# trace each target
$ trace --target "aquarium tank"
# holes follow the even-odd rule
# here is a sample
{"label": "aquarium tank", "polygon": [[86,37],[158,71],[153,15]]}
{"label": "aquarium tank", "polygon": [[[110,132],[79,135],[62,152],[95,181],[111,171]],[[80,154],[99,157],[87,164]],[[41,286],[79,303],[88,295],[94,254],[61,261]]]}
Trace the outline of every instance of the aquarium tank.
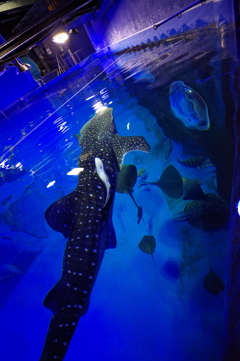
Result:
{"label": "aquarium tank", "polygon": [[[95,51],[83,60],[76,58],[69,69],[62,69],[54,79],[39,84],[0,111],[0,318],[1,322],[0,357],[2,361],[71,361],[76,360],[123,361],[240,361],[239,325],[240,307],[240,262],[239,233],[240,195],[238,155],[240,150],[239,103],[239,58],[236,2],[228,0],[216,1],[202,1],[184,10],[193,1],[180,1],[177,8],[164,4],[167,16],[157,13],[157,1],[150,0],[148,6],[141,0],[138,11],[133,2],[115,1],[85,27]],[[14,77],[8,86],[14,92]],[[149,23],[139,28],[141,20]]]}

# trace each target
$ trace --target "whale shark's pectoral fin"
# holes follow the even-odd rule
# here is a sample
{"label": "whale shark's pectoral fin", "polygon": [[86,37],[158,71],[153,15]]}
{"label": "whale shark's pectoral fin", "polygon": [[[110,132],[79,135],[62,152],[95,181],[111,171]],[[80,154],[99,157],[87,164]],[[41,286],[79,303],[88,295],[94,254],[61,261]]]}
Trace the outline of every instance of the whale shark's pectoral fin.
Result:
{"label": "whale shark's pectoral fin", "polygon": [[62,233],[65,238],[67,238],[71,235],[72,228],[76,222],[78,217],[78,198],[80,198],[77,192],[73,190],[73,192],[50,205],[45,213],[45,218],[49,226],[56,231]]}
{"label": "whale shark's pectoral fin", "polygon": [[52,311],[54,315],[57,314],[60,305],[63,298],[64,298],[65,292],[65,288],[64,283],[62,279],[60,279],[56,284],[48,293],[43,302],[44,306]]}
{"label": "whale shark's pectoral fin", "polygon": [[149,152],[150,148],[149,144],[146,141],[143,136],[120,136],[116,133],[114,137],[113,148],[114,152],[119,165],[121,165],[123,161],[124,156],[128,153],[132,151],[137,151]]}

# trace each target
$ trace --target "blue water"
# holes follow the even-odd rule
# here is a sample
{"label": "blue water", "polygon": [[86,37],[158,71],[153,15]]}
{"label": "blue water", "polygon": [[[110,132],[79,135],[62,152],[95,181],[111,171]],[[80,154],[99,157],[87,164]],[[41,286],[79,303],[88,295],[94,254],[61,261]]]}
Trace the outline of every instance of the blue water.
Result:
{"label": "blue water", "polygon": [[[113,221],[117,237],[117,248],[107,250],[92,294],[90,306],[87,313],[80,321],[64,360],[164,361],[180,360],[185,361],[220,360],[223,329],[224,291],[216,295],[203,288],[203,281],[211,268],[225,282],[226,261],[229,232],[229,222],[224,222],[220,228],[207,231],[196,227],[183,220],[177,222],[173,219],[183,215],[184,207],[192,200],[175,199],[167,195],[158,187],[144,182],[156,182],[167,166],[174,165],[182,177],[200,180],[203,193],[212,193],[230,202],[233,156],[233,138],[232,134],[235,96],[233,88],[234,64],[232,59],[220,57],[213,40],[209,41],[204,38],[186,42],[182,39],[162,46],[103,58],[63,80],[39,95],[20,100],[15,106],[7,110],[1,120],[0,152],[1,157],[0,230],[0,259],[1,281],[0,285],[1,359],[8,361],[34,361],[39,359],[52,313],[41,304],[46,295],[60,277],[62,260],[66,239],[47,225],[43,214],[49,205],[75,189],[78,177],[66,174],[77,165],[81,150],[75,136],[86,122],[94,116],[97,104],[113,108],[114,119],[119,135],[143,135],[152,148],[149,153],[133,152],[126,155],[123,164],[134,164],[139,172],[133,195],[137,203],[143,207],[144,222],[137,223],[137,210],[129,195],[116,193],[113,216]],[[171,83],[180,80],[201,96],[208,107],[210,126],[208,131],[191,130],[175,117],[170,107],[169,92]],[[153,235],[156,241],[156,248],[152,257],[139,249],[138,245],[144,235]],[[205,154],[208,161],[201,166],[188,167],[178,161]]]}

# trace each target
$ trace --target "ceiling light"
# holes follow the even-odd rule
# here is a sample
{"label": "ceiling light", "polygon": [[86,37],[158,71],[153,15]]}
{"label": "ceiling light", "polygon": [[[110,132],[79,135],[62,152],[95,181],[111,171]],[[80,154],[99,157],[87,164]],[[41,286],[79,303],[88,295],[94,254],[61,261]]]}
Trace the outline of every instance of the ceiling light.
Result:
{"label": "ceiling light", "polygon": [[69,39],[69,35],[65,32],[60,32],[62,33],[59,33],[53,36],[52,41],[56,43],[64,43]]}

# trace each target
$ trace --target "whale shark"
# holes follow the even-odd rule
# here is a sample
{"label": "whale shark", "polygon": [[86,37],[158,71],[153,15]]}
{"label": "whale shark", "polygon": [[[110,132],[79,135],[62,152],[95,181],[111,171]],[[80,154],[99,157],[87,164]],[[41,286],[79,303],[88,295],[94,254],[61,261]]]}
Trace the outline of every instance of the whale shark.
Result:
{"label": "whale shark", "polygon": [[79,173],[77,187],[73,192],[50,205],[45,214],[46,221],[51,228],[63,234],[67,241],[63,259],[61,278],[49,292],[44,301],[44,306],[52,311],[52,316],[46,337],[40,361],[46,361],[63,360],[79,320],[86,312],[89,305],[91,293],[106,249],[116,247],[116,237],[112,221],[113,207],[118,175],[126,153],[133,151],[149,152],[150,148],[143,136],[120,136],[117,132],[113,117],[113,109],[106,107],[86,123],[80,131],[79,144],[82,150],[79,160],[79,167],[83,170]]}

